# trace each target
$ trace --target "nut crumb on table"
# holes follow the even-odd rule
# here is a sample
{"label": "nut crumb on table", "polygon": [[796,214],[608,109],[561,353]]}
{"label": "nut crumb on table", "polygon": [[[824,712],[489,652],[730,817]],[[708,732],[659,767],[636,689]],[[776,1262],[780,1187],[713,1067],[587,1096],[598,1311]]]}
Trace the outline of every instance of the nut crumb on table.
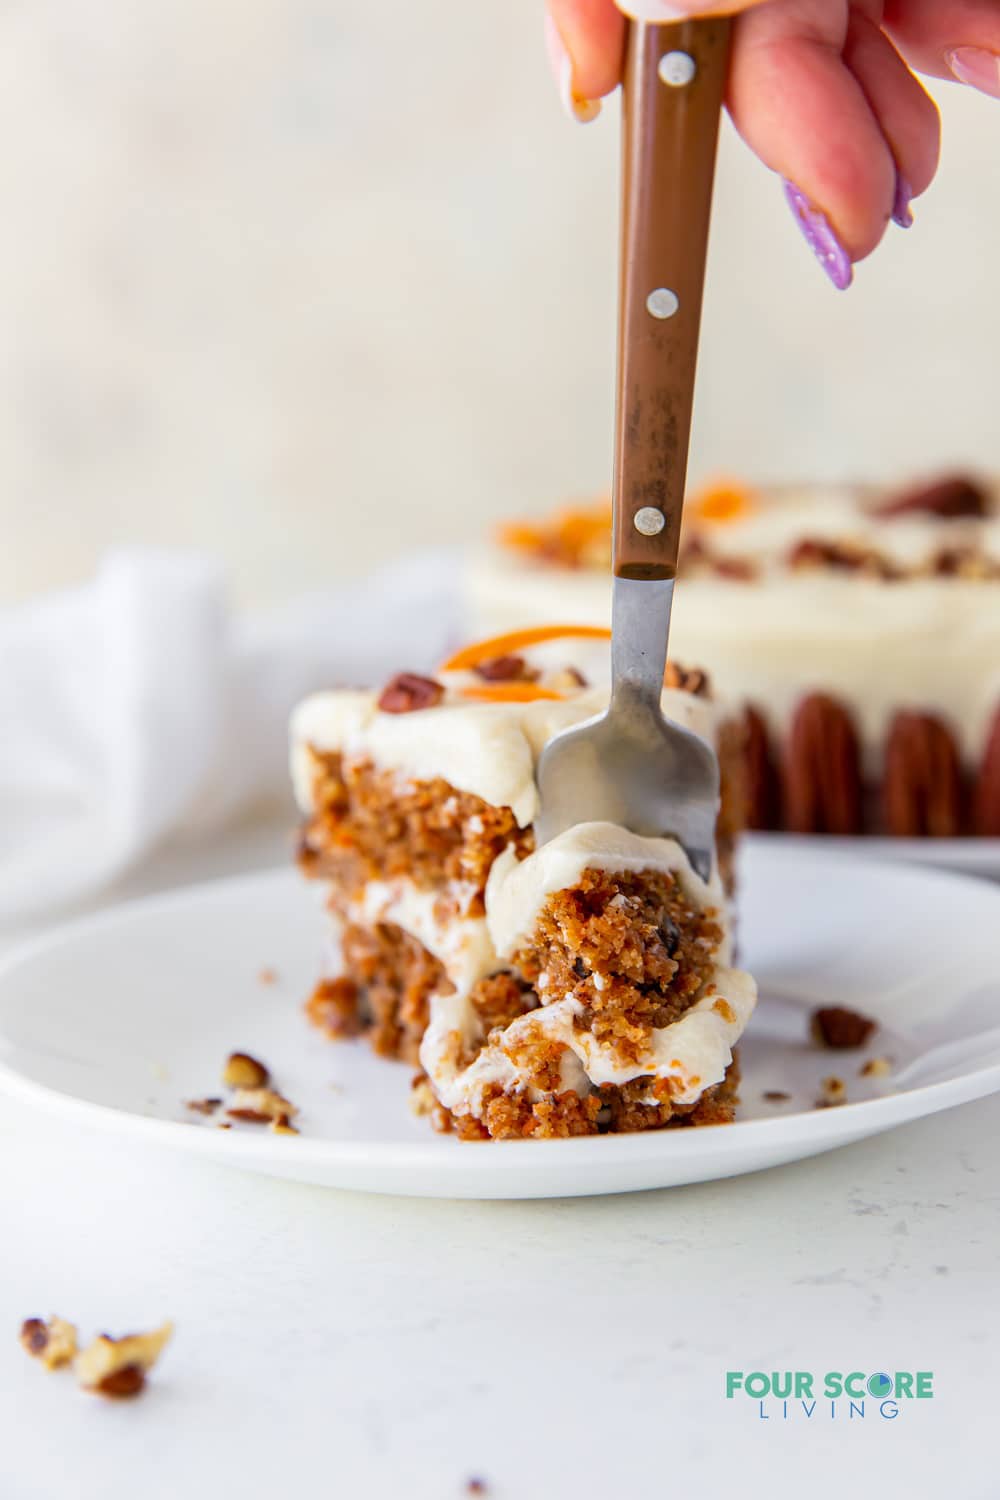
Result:
{"label": "nut crumb on table", "polygon": [[29,1355],[39,1360],[48,1370],[54,1370],[71,1362],[77,1352],[77,1331],[74,1325],[53,1314],[47,1321],[33,1316],[23,1322],[20,1332],[20,1342]]}
{"label": "nut crumb on table", "polygon": [[74,1369],[78,1382],[83,1389],[115,1399],[131,1398],[140,1393],[144,1386],[147,1372],[153,1367],[173,1333],[173,1324],[169,1320],[151,1332],[127,1335],[117,1338],[101,1333],[75,1358]]}
{"label": "nut crumb on table", "polygon": [[100,1333],[82,1352],[78,1346],[76,1326],[63,1319],[53,1316],[46,1320],[35,1317],[25,1320],[20,1331],[20,1342],[28,1354],[42,1363],[50,1371],[72,1365],[78,1384],[82,1389],[114,1399],[127,1399],[138,1395],[144,1387],[147,1373],[154,1366],[174,1331],[170,1320],[151,1332],[126,1335],[119,1338]]}

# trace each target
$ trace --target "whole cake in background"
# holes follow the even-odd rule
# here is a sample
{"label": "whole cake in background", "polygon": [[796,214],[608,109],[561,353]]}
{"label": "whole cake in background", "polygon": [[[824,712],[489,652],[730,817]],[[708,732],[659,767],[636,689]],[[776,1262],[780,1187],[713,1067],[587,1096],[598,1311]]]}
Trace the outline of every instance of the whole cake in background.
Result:
{"label": "whole cake in background", "polygon": [[[889,492],[864,487],[754,490],[731,484],[713,486],[688,501],[670,646],[681,660],[697,660],[707,669],[721,698],[742,706],[748,770],[750,827],[811,833],[919,836],[1000,836],[1000,507],[995,490],[961,475]],[[507,525],[493,548],[476,559],[466,577],[467,611],[473,629],[487,631],[564,618],[606,625],[610,615],[610,504],[602,503],[560,511],[548,520]]]}
{"label": "whole cake in background", "polygon": [[461,651],[432,679],[402,672],[379,692],[334,691],[315,694],[298,707],[292,722],[292,771],[304,818],[299,861],[306,875],[327,883],[333,936],[331,964],[307,1006],[312,1020],[335,1038],[367,1034],[377,1052],[420,1065],[413,1098],[437,1128],[468,1138],[553,1137],[729,1122],[733,1117],[738,1070],[733,1051],[756,1003],[751,976],[731,966],[732,863],[742,801],[737,738],[718,718],[704,673],[667,666],[663,712],[718,746],[724,780],[715,871],[707,884],[695,875],[681,847],[671,839],[644,838],[580,813],[580,825],[536,849],[532,825],[539,805],[534,766],[550,735],[599,711],[608,697],[608,631],[530,630]]}

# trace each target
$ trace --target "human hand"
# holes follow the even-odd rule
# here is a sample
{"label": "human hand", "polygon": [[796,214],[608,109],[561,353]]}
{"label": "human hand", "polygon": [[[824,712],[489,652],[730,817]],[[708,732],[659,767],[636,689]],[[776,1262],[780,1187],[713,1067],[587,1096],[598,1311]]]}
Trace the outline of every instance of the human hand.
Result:
{"label": "human hand", "polygon": [[835,286],[845,288],[852,280],[852,265],[876,248],[891,220],[905,228],[911,224],[910,200],[925,190],[935,174],[939,149],[939,113],[913,71],[963,82],[1000,99],[1000,3],[996,0],[716,0],[548,0],[547,43],[565,106],[576,119],[592,119],[599,110],[598,100],[619,84],[626,15],[652,22],[736,11],[726,103],[739,133],[766,165],[783,176],[787,198],[809,244]]}

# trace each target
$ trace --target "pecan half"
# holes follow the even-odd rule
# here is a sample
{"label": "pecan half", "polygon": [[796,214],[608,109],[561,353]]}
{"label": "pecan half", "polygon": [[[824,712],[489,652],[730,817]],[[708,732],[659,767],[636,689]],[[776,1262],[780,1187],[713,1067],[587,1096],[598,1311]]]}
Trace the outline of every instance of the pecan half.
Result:
{"label": "pecan half", "polygon": [[862,790],[858,739],[853,720],[847,709],[835,699],[823,694],[812,694],[801,701],[794,715],[788,737],[784,761],[785,825],[792,831],[805,833],[856,834],[862,831]]}
{"label": "pecan half", "polygon": [[392,713],[404,713],[433,707],[442,699],[444,692],[443,686],[435,680],[412,673],[402,672],[392,678],[382,691],[377,704],[380,711]]}
{"label": "pecan half", "polygon": [[898,836],[956,837],[961,831],[963,819],[963,776],[957,747],[948,726],[933,715],[904,711],[895,716],[890,726],[885,750],[882,792],[884,820],[889,833]]}
{"label": "pecan half", "polygon": [[945,519],[964,517],[984,517],[990,512],[989,497],[984,487],[969,476],[959,474],[942,477],[931,482],[910,486],[878,505],[873,514],[889,519],[910,514],[928,514]]}
{"label": "pecan half", "polygon": [[1000,708],[998,708],[993,719],[977,774],[974,795],[974,828],[976,833],[983,836],[1000,837]]}
{"label": "pecan half", "polygon": [[743,715],[746,803],[746,821],[749,829],[772,830],[780,827],[780,789],[778,772],[771,749],[767,727],[763,717],[753,705],[747,705]]}
{"label": "pecan half", "polygon": [[486,681],[533,681],[537,679],[538,673],[530,669],[523,657],[515,655],[502,655],[479,662],[473,669],[478,676]]}

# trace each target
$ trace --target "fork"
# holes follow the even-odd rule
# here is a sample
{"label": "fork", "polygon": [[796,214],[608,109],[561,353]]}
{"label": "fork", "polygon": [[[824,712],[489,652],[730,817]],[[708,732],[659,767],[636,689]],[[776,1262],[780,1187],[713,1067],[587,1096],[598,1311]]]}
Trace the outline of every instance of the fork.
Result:
{"label": "fork", "polygon": [[552,738],[537,765],[540,806],[535,835],[540,844],[582,821],[609,821],[642,835],[675,837],[701,879],[710,878],[719,800],[719,768],[714,752],[702,738],[664,718],[661,700],[680,533],[719,119],[728,61],[730,20],[723,17],[666,25],[636,23],[629,26],[623,86],[621,231],[614,486],[611,693],[607,712]]}

